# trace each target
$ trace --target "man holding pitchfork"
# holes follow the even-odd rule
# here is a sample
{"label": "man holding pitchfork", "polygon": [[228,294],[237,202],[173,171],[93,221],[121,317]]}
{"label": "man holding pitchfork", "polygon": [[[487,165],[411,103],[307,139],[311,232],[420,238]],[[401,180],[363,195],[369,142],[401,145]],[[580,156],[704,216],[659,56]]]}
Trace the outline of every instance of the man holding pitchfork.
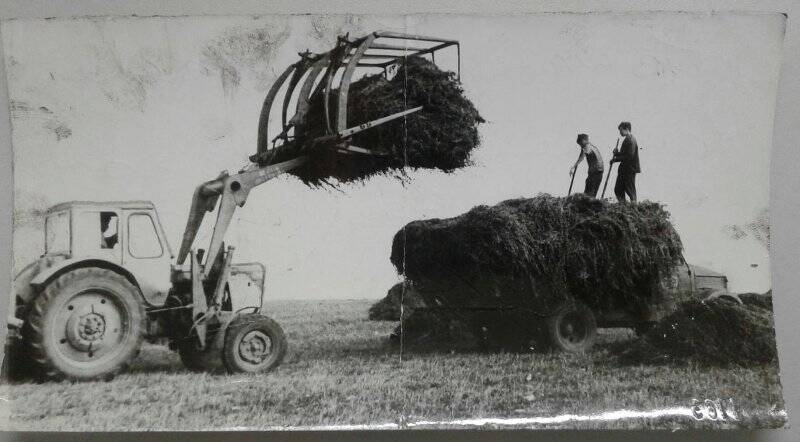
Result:
{"label": "man holding pitchfork", "polygon": [[611,165],[615,162],[620,162],[618,170],[616,183],[614,189],[615,194],[619,202],[624,202],[627,194],[631,202],[637,202],[637,196],[635,182],[636,174],[641,172],[638,153],[639,148],[636,140],[631,132],[631,122],[621,122],[618,127],[620,136],[624,137],[620,149],[614,149]]}

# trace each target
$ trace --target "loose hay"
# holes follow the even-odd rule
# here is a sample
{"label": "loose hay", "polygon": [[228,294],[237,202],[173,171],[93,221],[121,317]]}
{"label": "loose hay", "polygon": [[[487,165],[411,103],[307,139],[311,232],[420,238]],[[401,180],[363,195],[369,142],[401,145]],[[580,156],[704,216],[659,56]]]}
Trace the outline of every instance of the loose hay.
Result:
{"label": "loose hay", "polygon": [[661,275],[669,275],[682,255],[681,240],[669,220],[669,213],[659,204],[651,202],[614,204],[579,194],[565,198],[541,194],[534,198],[508,200],[493,206],[479,206],[455,218],[415,221],[408,224],[394,236],[391,261],[400,273],[420,287],[425,302],[429,305],[461,307],[525,307],[544,313],[565,297],[572,296],[592,307],[641,308],[657,290]]}
{"label": "loose hay", "polygon": [[777,360],[777,353],[772,312],[757,306],[740,305],[730,299],[718,298],[706,301],[692,300],[682,303],[675,312],[664,318],[632,345],[621,357],[622,361],[637,363],[679,362],[694,361],[710,365],[738,365],[745,366],[771,363]]}
{"label": "loose hay", "polygon": [[397,326],[389,337],[391,343],[397,344],[412,345],[418,348],[423,347],[438,348],[445,344],[449,350],[468,348],[472,347],[476,339],[475,332],[470,323],[460,316],[451,312],[426,310],[414,311],[403,318],[402,324]]}
{"label": "loose hay", "polygon": [[407,317],[416,309],[425,305],[419,297],[410,287],[403,287],[410,284],[401,282],[396,284],[388,291],[386,296],[372,305],[369,310],[368,315],[369,319],[375,321],[399,321],[401,317],[401,303],[403,306],[403,315]]}
{"label": "loose hay", "polygon": [[763,294],[753,293],[746,293],[737,295],[739,298],[745,305],[758,307],[772,312],[773,310],[772,294],[771,290]]}
{"label": "loose hay", "polygon": [[[465,95],[460,83],[453,72],[442,71],[433,63],[421,57],[413,56],[400,61],[395,77],[387,81],[382,74],[369,75],[351,83],[348,95],[348,128],[422,105],[421,111],[354,135],[352,145],[385,152],[385,156],[337,153],[328,149],[317,149],[309,152],[311,159],[303,166],[290,172],[307,184],[318,185],[331,177],[343,182],[363,180],[377,174],[398,173],[405,168],[437,169],[448,172],[470,165],[470,154],[480,143],[477,126],[484,121],[473,104]],[[308,114],[307,137],[323,136],[326,128],[323,95],[319,94],[312,101]],[[287,160],[296,155],[293,151],[278,150],[252,159],[263,166]],[[332,91],[331,109],[336,109],[336,92]]]}

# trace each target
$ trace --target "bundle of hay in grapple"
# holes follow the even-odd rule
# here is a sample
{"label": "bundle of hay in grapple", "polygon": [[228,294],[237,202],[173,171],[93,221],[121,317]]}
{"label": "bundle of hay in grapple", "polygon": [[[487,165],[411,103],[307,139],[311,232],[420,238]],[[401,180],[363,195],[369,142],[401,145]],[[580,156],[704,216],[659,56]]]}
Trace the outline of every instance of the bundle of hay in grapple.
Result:
{"label": "bundle of hay in grapple", "polygon": [[678,363],[693,361],[710,365],[755,365],[776,362],[777,354],[772,311],[757,305],[741,305],[732,300],[723,297],[706,300],[689,300],[679,305],[677,310],[660,321],[622,354],[622,360],[631,363]]}
{"label": "bundle of hay in grapple", "polygon": [[398,271],[414,282],[427,305],[471,309],[487,308],[524,307],[543,314],[570,295],[592,307],[641,308],[658,290],[660,278],[671,273],[682,254],[681,240],[669,220],[669,213],[659,204],[651,202],[615,204],[581,195],[564,198],[541,194],[534,198],[508,200],[493,206],[478,206],[456,218],[413,221],[394,236],[391,259]]}
{"label": "bundle of hay in grapple", "polygon": [[[419,106],[424,106],[420,111],[359,133],[353,136],[352,145],[385,153],[381,156],[339,153],[329,149],[317,149],[307,153],[312,157],[306,164],[290,172],[308,184],[317,185],[331,177],[343,182],[362,180],[374,175],[397,172],[405,168],[438,169],[447,172],[467,166],[470,162],[470,154],[479,144],[478,124],[484,121],[470,100],[466,98],[460,83],[453,72],[442,71],[434,63],[414,55],[399,62],[396,74],[388,81],[382,74],[368,75],[350,84],[348,95],[348,126],[352,127]],[[325,110],[323,94],[316,94],[310,105],[304,137],[325,136]],[[274,164],[291,158],[296,153],[289,151],[277,151],[252,158],[261,165]],[[330,109],[336,109],[338,94],[332,91]]]}

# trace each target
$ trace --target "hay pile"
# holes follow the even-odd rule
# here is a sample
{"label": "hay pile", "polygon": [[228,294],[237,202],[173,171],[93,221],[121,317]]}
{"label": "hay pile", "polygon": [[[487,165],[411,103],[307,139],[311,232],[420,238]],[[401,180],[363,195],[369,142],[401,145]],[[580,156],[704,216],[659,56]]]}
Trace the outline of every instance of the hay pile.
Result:
{"label": "hay pile", "polygon": [[758,307],[767,310],[771,312],[773,311],[772,294],[771,290],[767,292],[762,294],[756,293],[746,293],[737,295],[739,298],[745,305]]}
{"label": "hay pile", "polygon": [[[415,55],[399,62],[397,74],[389,81],[380,74],[366,76],[352,83],[349,90],[347,126],[351,127],[415,107],[424,106],[421,111],[357,134],[352,139],[352,145],[385,152],[386,156],[379,157],[367,155],[337,153],[327,149],[315,149],[308,153],[312,158],[307,164],[291,172],[307,184],[318,185],[331,177],[343,182],[363,180],[377,174],[399,172],[406,167],[415,168],[437,169],[447,172],[467,166],[470,162],[470,154],[480,143],[477,125],[485,121],[465,94],[454,73],[440,70],[434,63]],[[322,93],[312,98],[305,139],[325,135],[324,105]],[[288,160],[297,154],[289,150],[270,152],[251,158],[262,166]],[[330,109],[337,109],[337,104],[333,98]]]}
{"label": "hay pile", "polygon": [[459,307],[526,307],[543,314],[566,296],[574,296],[592,307],[643,308],[648,298],[657,292],[660,275],[669,274],[681,256],[682,248],[680,239],[669,220],[669,213],[659,204],[650,202],[614,204],[577,194],[566,198],[540,194],[534,198],[508,200],[493,206],[478,206],[456,218],[413,221],[395,234],[390,262],[420,289],[426,304]]}
{"label": "hay pile", "polygon": [[401,282],[396,284],[388,291],[386,296],[372,305],[368,312],[368,319],[375,321],[399,321],[401,317],[401,304],[402,302],[404,316],[407,317],[417,308],[424,307],[424,303],[408,283]]}
{"label": "hay pile", "polygon": [[696,361],[703,364],[724,366],[735,365],[745,366],[771,363],[777,360],[777,353],[773,320],[771,311],[754,305],[741,305],[724,297],[706,301],[692,300],[682,303],[677,310],[659,322],[622,354],[621,359],[626,362],[641,363],[675,362]]}

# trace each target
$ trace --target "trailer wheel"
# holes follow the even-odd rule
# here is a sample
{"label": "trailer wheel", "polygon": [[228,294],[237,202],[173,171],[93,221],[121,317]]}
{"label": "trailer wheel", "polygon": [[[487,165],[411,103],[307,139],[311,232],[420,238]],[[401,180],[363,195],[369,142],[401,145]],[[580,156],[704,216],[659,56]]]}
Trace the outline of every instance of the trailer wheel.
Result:
{"label": "trailer wheel", "polygon": [[580,353],[589,349],[593,344],[596,337],[597,326],[595,316],[588,307],[577,301],[562,303],[547,320],[547,333],[548,342],[553,349],[575,353]]}
{"label": "trailer wheel", "polygon": [[282,328],[271,318],[254,313],[238,315],[227,327],[223,350],[223,363],[229,373],[246,373],[267,372],[278,366],[284,358],[287,348],[287,342]]}
{"label": "trailer wheel", "polygon": [[89,267],[70,271],[58,277],[47,285],[33,302],[23,330],[23,335],[31,359],[36,365],[40,376],[47,378],[79,380],[108,379],[124,368],[137,353],[141,344],[145,327],[145,315],[138,289],[122,275],[107,269]]}

